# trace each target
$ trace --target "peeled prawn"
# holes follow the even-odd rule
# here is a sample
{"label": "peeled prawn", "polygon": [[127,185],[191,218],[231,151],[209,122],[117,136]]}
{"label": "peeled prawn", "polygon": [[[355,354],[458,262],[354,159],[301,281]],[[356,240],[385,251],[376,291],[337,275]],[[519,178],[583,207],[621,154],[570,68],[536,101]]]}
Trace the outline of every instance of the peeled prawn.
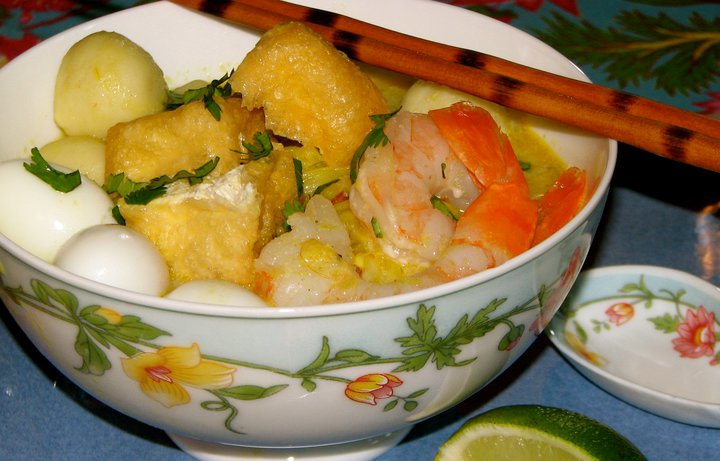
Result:
{"label": "peeled prawn", "polygon": [[[486,110],[466,103],[457,103],[450,107],[425,114],[398,113],[386,123],[387,145],[368,149],[349,194],[349,207],[355,217],[371,231],[373,241],[383,253],[403,267],[403,279],[367,280],[356,260],[349,234],[332,203],[321,196],[312,197],[304,210],[288,217],[291,231],[278,237],[265,246],[256,262],[256,291],[273,305],[301,305],[362,300],[410,291],[464,277],[501,264],[526,250],[570,219],[583,203],[585,185],[584,172],[571,169],[562,176],[541,204],[531,199],[523,172],[508,140]],[[539,225],[543,235],[535,233]]]}
{"label": "peeled prawn", "polygon": [[[350,205],[354,213],[369,226],[376,226],[379,230],[379,239],[386,253],[404,263],[415,263],[424,270],[434,266],[448,278],[454,278],[498,265],[529,248],[532,243],[537,219],[537,204],[530,198],[527,182],[509,141],[486,110],[466,103],[458,103],[444,109],[431,111],[428,115],[401,113],[387,123],[386,134],[390,143],[368,152],[350,194]],[[432,196],[444,201],[462,213],[457,222],[432,203]],[[463,263],[458,265],[455,257],[449,265],[448,252],[462,257]],[[458,251],[457,245],[465,247],[462,253]]]}
{"label": "peeled prawn", "polygon": [[430,111],[429,115],[451,147],[453,152],[463,163],[471,173],[473,179],[479,187],[484,188],[496,183],[512,183],[527,189],[527,182],[519,162],[514,152],[507,135],[503,133],[488,111],[468,103],[457,103],[447,108]]}
{"label": "peeled prawn", "polygon": [[378,241],[388,255],[403,264],[416,266],[420,269],[425,269],[440,257],[451,241],[455,230],[455,222],[432,204],[431,198],[436,197],[447,202],[452,207],[463,210],[478,197],[478,190],[466,167],[454,154],[434,123],[426,115],[401,112],[387,122],[385,133],[389,140],[385,146],[369,149],[364,156],[356,181],[350,191],[350,206],[353,213],[368,226],[374,228]]}
{"label": "peeled prawn", "polygon": [[363,280],[352,263],[353,255],[349,236],[332,203],[318,194],[310,199],[304,211],[292,214],[287,220],[292,230],[272,240],[264,247],[256,261],[256,275],[255,292],[272,304],[288,306],[310,305],[366,299],[395,294],[405,290],[392,284],[372,284]]}

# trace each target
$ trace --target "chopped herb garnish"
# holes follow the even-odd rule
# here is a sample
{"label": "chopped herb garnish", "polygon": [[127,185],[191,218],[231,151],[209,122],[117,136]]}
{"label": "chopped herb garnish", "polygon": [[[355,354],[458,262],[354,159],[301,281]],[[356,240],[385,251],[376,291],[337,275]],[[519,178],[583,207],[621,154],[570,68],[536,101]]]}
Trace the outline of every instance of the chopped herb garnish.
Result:
{"label": "chopped herb garnish", "polygon": [[121,225],[125,225],[127,223],[126,222],[120,211],[119,206],[116,205],[112,210],[112,215],[116,222]]}
{"label": "chopped herb garnish", "polygon": [[299,197],[303,195],[304,191],[303,176],[302,178],[303,172],[303,168],[302,161],[293,157],[294,173],[296,182],[297,194]]}
{"label": "chopped herb garnish", "polygon": [[434,195],[433,195],[430,200],[434,208],[455,221],[458,221],[460,217],[460,212],[453,206],[447,202],[444,201],[440,198]]}
{"label": "chopped herb garnish", "polygon": [[227,73],[220,79],[212,80],[211,83],[204,87],[195,89],[189,89],[182,93],[178,93],[174,91],[169,91],[169,101],[166,106],[169,110],[173,110],[185,104],[195,101],[203,101],[206,109],[210,112],[215,119],[219,121],[221,117],[222,108],[216,102],[215,97],[229,98],[232,94],[232,90],[231,85],[227,82],[235,70]]}
{"label": "chopped herb garnish", "polygon": [[316,188],[312,195],[314,196],[315,195],[319,194],[323,191],[328,187],[338,182],[339,178],[333,180],[326,183],[322,184]]}
{"label": "chopped herb garnish", "polygon": [[248,152],[242,152],[243,160],[253,161],[268,156],[273,151],[273,147],[269,133],[266,131],[261,132],[256,132],[253,137],[254,143],[242,141],[243,146]]}
{"label": "chopped herb garnish", "polygon": [[56,190],[65,193],[70,192],[81,185],[81,176],[78,170],[68,173],[64,173],[51,166],[42,156],[38,148],[35,147],[31,149],[31,163],[22,163],[25,169],[32,174],[36,176]]}
{"label": "chopped herb garnish", "polygon": [[168,184],[182,180],[187,180],[189,184],[194,185],[202,182],[204,178],[216,167],[219,161],[219,157],[215,157],[192,172],[182,170],[171,177],[164,175],[145,182],[136,182],[126,177],[125,173],[111,175],[103,187],[107,193],[117,193],[124,199],[127,204],[145,205],[154,199],[163,196],[166,192]]}
{"label": "chopped herb garnish", "polygon": [[357,177],[360,162],[366,150],[371,147],[385,146],[389,141],[384,132],[386,122],[400,110],[399,108],[391,113],[385,114],[371,115],[370,117],[373,122],[375,122],[375,125],[366,136],[361,144],[355,152],[351,160],[350,169],[350,180],[354,183]]}
{"label": "chopped herb garnish", "polygon": [[380,238],[384,237],[383,236],[382,230],[376,218],[372,216],[371,221],[371,226],[374,233],[375,237]]}
{"label": "chopped herb garnish", "polygon": [[289,201],[284,204],[282,211],[281,211],[285,219],[283,227],[286,231],[291,229],[286,220],[293,214],[297,212],[304,212],[307,204],[311,197],[320,193],[328,187],[340,180],[338,179],[332,180],[317,187],[310,196],[303,193],[304,189],[302,177],[302,162],[297,159],[293,159],[295,169],[296,181],[298,189],[298,198]]}
{"label": "chopped herb garnish", "polygon": [[286,220],[293,214],[297,212],[304,212],[305,210],[306,201],[301,198],[291,200],[285,203],[281,211],[283,216],[285,219],[283,226],[286,231],[291,229]]}
{"label": "chopped herb garnish", "polygon": [[530,162],[519,160],[520,166],[522,171],[526,171],[530,170],[532,166]]}

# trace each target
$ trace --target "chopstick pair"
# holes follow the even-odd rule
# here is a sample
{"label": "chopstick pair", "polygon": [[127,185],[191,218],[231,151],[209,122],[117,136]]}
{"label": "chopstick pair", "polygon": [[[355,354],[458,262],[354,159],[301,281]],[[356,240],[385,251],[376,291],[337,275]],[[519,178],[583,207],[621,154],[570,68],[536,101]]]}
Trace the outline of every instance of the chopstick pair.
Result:
{"label": "chopstick pair", "polygon": [[514,109],[554,120],[605,136],[667,158],[720,173],[720,121],[616,90],[552,74],[478,52],[453,47],[410,36],[334,13],[276,0],[174,0],[177,4],[265,31],[282,22],[299,21],[309,26],[351,58],[368,64],[448,86]]}

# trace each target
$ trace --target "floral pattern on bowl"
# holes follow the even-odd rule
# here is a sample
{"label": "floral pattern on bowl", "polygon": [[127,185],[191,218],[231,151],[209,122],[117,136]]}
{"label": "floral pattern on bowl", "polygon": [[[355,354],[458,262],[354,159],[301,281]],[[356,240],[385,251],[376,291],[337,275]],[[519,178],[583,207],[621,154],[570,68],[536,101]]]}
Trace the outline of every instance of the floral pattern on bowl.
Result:
{"label": "floral pattern on bowl", "polygon": [[686,423],[712,427],[720,427],[720,340],[720,289],[694,276],[675,270],[651,266],[615,266],[584,271],[560,312],[551,322],[548,333],[553,343],[584,375],[609,392],[636,406],[664,417]]}
{"label": "floral pattern on bowl", "polygon": [[[531,299],[501,313],[495,312],[506,303],[507,298],[496,298],[472,315],[461,315],[446,336],[440,335],[435,316],[436,307],[419,304],[414,317],[406,319],[408,335],[394,338],[403,351],[395,357],[378,355],[359,348],[332,350],[329,336],[318,338],[319,352],[312,362],[298,370],[284,369],[235,357],[207,356],[195,341],[190,345],[163,345],[159,338],[174,336],[171,332],[146,322],[138,315],[125,315],[115,308],[93,304],[84,306],[74,294],[66,289],[55,288],[40,279],[31,279],[29,291],[21,286],[9,286],[4,282],[5,269],[0,261],[0,292],[4,292],[18,309],[30,309],[65,324],[74,331],[74,343],[70,345],[81,362],[76,371],[87,376],[103,377],[118,362],[125,377],[137,383],[143,395],[167,408],[196,403],[204,410],[225,414],[225,430],[241,435],[246,433],[235,428],[242,402],[269,398],[285,390],[291,381],[297,381],[308,394],[314,392],[320,380],[341,385],[337,390],[352,402],[374,406],[384,403],[381,411],[388,412],[398,407],[409,413],[417,409],[420,398],[430,390],[426,387],[412,390],[407,395],[399,391],[405,382],[397,375],[418,372],[429,366],[441,371],[445,367],[457,368],[471,365],[478,357],[460,358],[463,347],[503,326],[507,331],[497,337],[497,352],[511,352],[528,332],[538,336],[558,306],[560,298],[566,295],[580,268],[580,251],[576,249],[566,271],[552,286],[543,286]],[[277,378],[270,385],[236,384],[240,369],[251,369],[272,374]],[[390,372],[353,372],[388,365],[394,365]],[[206,395],[194,403],[188,388],[204,391]],[[528,329],[519,319],[533,313],[537,315]],[[116,351],[119,359],[113,360],[111,351]],[[349,370],[351,376],[339,374],[343,370]]]}

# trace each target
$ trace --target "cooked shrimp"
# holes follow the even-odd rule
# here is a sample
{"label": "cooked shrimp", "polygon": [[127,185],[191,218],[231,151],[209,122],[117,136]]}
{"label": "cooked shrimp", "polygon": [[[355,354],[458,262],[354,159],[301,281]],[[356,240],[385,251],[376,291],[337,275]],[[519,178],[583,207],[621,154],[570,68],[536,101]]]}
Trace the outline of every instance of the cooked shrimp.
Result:
{"label": "cooked shrimp", "polygon": [[527,189],[527,183],[523,171],[506,134],[502,132],[490,113],[482,108],[468,103],[457,103],[447,108],[430,111],[428,115],[438,128],[443,137],[449,144],[454,154],[458,157],[472,174],[473,179],[481,189],[486,188],[495,183],[503,184],[512,183]]}
{"label": "cooked shrimp", "polygon": [[391,284],[370,284],[362,279],[352,263],[353,256],[349,236],[334,207],[328,199],[318,195],[309,199],[304,212],[293,213],[287,220],[292,230],[274,239],[265,246],[256,262],[256,275],[255,292],[273,305],[294,306],[342,302],[391,295],[402,291]]}
{"label": "cooked shrimp", "polygon": [[[387,296],[454,280],[498,265],[530,248],[534,241],[538,224],[538,203],[531,199],[524,176],[510,144],[484,109],[462,103],[424,115],[400,112],[386,123],[387,145],[367,150],[349,195],[349,206],[354,216],[372,231],[362,234],[370,236],[371,244],[359,245],[353,240],[333,204],[321,196],[314,196],[303,211],[291,215],[288,220],[292,230],[270,242],[262,251],[256,263],[256,291],[270,303],[276,305],[301,305],[351,301]],[[540,203],[545,227],[556,229],[567,221],[570,212],[556,204],[565,197],[579,197],[584,189],[584,176],[571,170],[558,181],[550,199]],[[399,278],[380,280],[364,277],[353,248],[376,248],[404,267],[414,266]],[[436,197],[459,215],[459,219],[433,203],[431,197]]]}
{"label": "cooked shrimp", "polygon": [[458,222],[454,236],[450,246],[443,256],[432,268],[431,275],[439,278],[438,283],[464,277],[501,264],[530,248],[536,228],[538,209],[536,204],[521,185],[511,183],[507,184],[491,184],[468,208]]}
{"label": "cooked shrimp", "polygon": [[387,122],[385,132],[389,142],[384,146],[370,149],[365,153],[356,181],[350,191],[350,206],[354,214],[369,227],[373,228],[380,244],[388,255],[405,265],[409,265],[424,269],[438,259],[451,242],[455,229],[455,221],[438,209],[431,201],[433,197],[446,202],[453,208],[464,210],[478,196],[478,190],[464,165],[454,154],[434,123],[426,115],[401,112]]}
{"label": "cooked shrimp", "polygon": [[552,186],[541,199],[539,205],[539,219],[533,244],[537,244],[554,233],[570,220],[582,207],[586,203],[588,191],[587,176],[585,171],[575,167],[571,167],[561,174]]}
{"label": "cooked shrimp", "polygon": [[[444,109],[432,111],[427,115],[401,113],[387,123],[386,134],[390,143],[367,153],[350,194],[350,202],[353,212],[369,226],[376,226],[379,241],[387,254],[404,263],[414,263],[425,269],[444,259],[437,268],[451,278],[450,265],[463,274],[495,266],[529,248],[532,242],[537,218],[537,207],[530,197],[526,180],[509,141],[486,110],[466,103],[458,103]],[[430,201],[434,195],[460,211],[462,215],[457,223]],[[450,248],[469,245],[474,248]],[[458,257],[448,259],[448,252]]]}

